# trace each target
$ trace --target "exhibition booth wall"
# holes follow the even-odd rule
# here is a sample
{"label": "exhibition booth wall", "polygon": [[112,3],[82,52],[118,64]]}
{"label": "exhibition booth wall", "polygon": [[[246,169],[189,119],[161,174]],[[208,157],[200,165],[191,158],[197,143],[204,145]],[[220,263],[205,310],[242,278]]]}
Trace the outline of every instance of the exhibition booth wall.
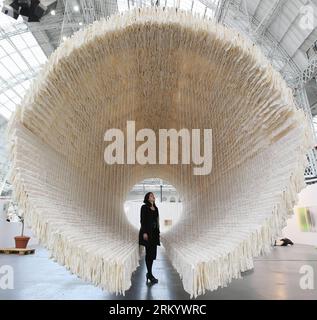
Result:
{"label": "exhibition booth wall", "polygon": [[[294,214],[287,222],[287,226],[283,230],[283,235],[288,238],[291,239],[294,243],[312,245],[317,246],[317,238],[316,221],[317,217],[316,213],[317,205],[317,184],[309,185],[299,193],[299,199],[296,206],[294,208]],[[304,211],[304,215],[305,214],[312,218],[312,227],[306,226],[302,226],[301,221],[301,211]]]}

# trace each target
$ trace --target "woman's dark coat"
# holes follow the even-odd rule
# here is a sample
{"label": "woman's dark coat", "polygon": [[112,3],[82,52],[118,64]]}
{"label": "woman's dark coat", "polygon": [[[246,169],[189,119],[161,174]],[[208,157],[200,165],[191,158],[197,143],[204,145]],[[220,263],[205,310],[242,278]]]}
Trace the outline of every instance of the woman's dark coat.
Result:
{"label": "woman's dark coat", "polygon": [[[152,210],[149,205],[145,204],[141,206],[140,219],[141,226],[139,232],[139,245],[147,246],[148,245],[161,245],[160,242],[160,235],[159,218],[159,214],[157,206],[156,209]],[[143,233],[147,233],[148,235],[148,240],[144,240],[143,237]]]}

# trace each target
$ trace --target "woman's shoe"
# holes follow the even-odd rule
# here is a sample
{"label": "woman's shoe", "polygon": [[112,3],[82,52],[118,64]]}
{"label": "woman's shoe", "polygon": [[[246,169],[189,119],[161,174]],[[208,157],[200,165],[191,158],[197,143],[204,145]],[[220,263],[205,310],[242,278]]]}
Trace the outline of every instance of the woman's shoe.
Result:
{"label": "woman's shoe", "polygon": [[151,281],[150,277],[148,273],[146,273],[146,283],[147,285],[149,280],[151,283]]}
{"label": "woman's shoe", "polygon": [[157,283],[158,282],[158,278],[157,280],[153,275],[148,275],[150,274],[146,273],[146,283],[148,283],[148,279],[149,280],[151,284]]}

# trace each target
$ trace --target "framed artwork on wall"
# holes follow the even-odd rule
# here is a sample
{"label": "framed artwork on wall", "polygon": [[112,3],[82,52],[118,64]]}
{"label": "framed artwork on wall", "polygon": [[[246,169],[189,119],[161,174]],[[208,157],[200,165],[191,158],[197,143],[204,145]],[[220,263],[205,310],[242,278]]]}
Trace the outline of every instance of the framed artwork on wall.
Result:
{"label": "framed artwork on wall", "polygon": [[317,232],[317,228],[316,224],[317,220],[317,206],[313,206],[311,207],[297,207],[296,206],[295,211],[297,218],[298,225],[301,231],[304,232]]}

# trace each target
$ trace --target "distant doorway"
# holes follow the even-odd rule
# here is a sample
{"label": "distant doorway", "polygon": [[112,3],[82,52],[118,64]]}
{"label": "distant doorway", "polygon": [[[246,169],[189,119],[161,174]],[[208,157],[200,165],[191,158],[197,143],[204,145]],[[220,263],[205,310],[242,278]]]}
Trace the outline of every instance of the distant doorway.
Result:
{"label": "distant doorway", "polygon": [[125,202],[124,203],[124,210],[128,220],[136,229],[140,229],[140,209],[143,203],[144,195],[150,191],[154,193],[156,200],[155,202],[159,210],[160,222],[160,231],[163,233],[169,230],[179,222],[182,212],[183,207],[181,195],[177,191],[175,187],[167,181],[157,178],[151,178],[138,182],[140,183],[135,184],[128,194]]}

